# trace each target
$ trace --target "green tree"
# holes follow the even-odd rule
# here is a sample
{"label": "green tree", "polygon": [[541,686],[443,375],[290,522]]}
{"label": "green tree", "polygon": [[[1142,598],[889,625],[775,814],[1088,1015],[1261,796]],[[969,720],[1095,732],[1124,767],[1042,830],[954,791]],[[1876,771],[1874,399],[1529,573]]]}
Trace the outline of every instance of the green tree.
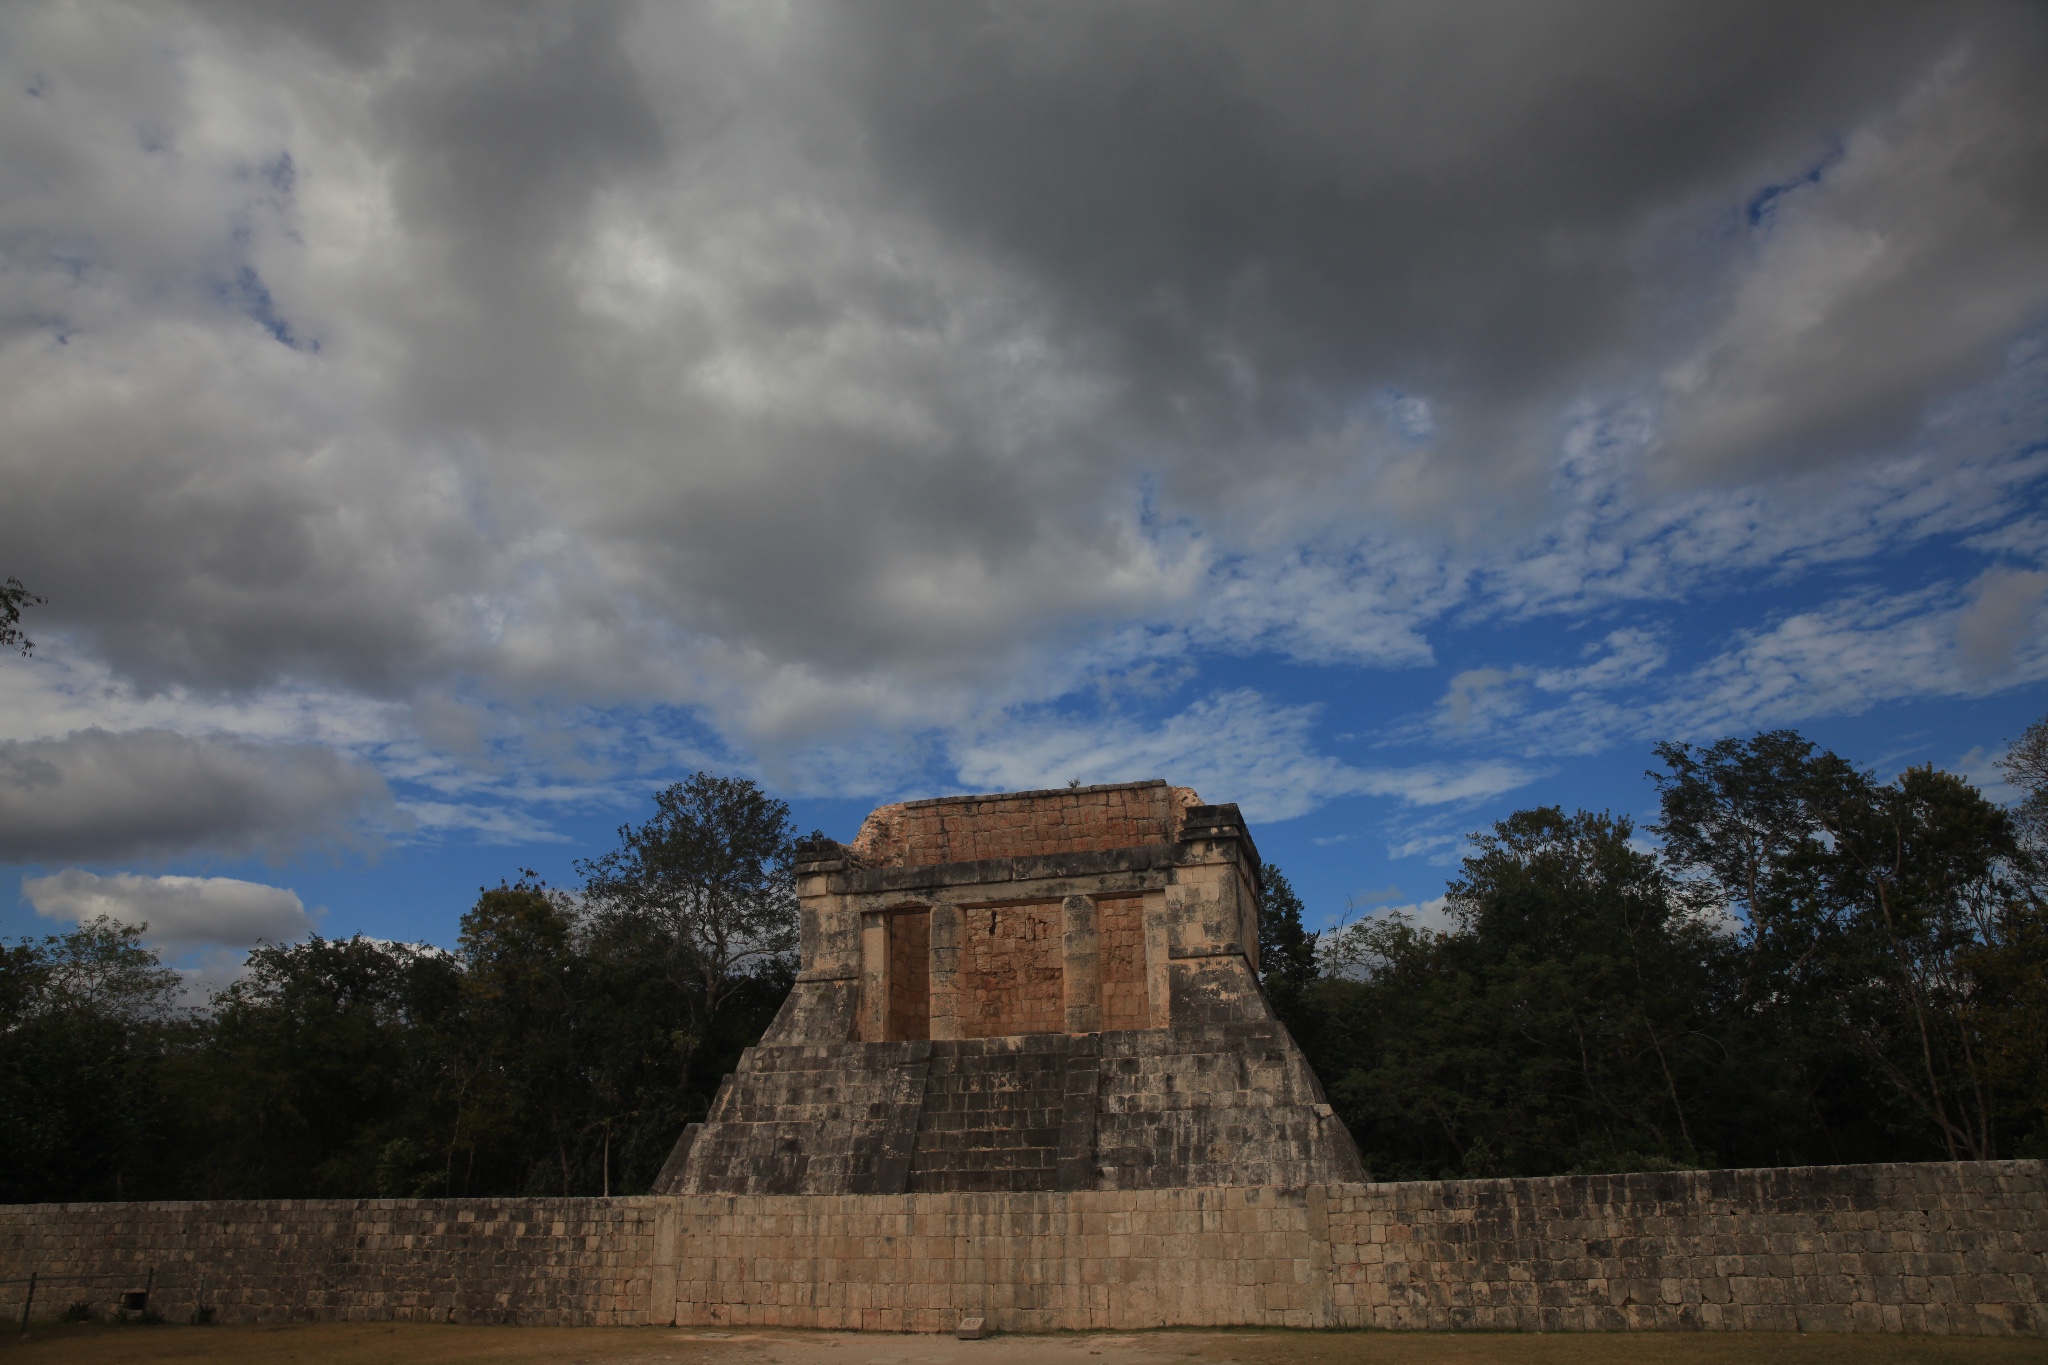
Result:
{"label": "green tree", "polygon": [[15,649],[24,655],[30,654],[34,647],[33,641],[26,636],[20,624],[22,612],[25,606],[45,604],[47,599],[28,591],[18,579],[10,576],[0,586],[0,648]]}
{"label": "green tree", "polygon": [[463,965],[459,1042],[452,1057],[457,1113],[447,1149],[451,1186],[460,1193],[575,1193],[588,1099],[583,1051],[588,971],[580,949],[578,913],[569,898],[526,873],[517,883],[485,889],[462,921],[459,952]]}
{"label": "green tree", "polygon": [[1304,906],[1283,872],[1273,863],[1264,863],[1260,869],[1263,892],[1259,918],[1259,954],[1261,982],[1273,1010],[1292,1032],[1301,1037],[1308,1026],[1304,998],[1319,974],[1317,948],[1318,934],[1306,929],[1303,923]]}
{"label": "green tree", "polygon": [[621,914],[590,923],[584,947],[589,979],[586,1013],[589,1102],[583,1181],[590,1192],[638,1193],[647,1191],[685,1123],[703,1118],[722,1075],[733,1068],[742,1049],[757,1042],[787,994],[794,973],[787,962],[765,964],[724,995],[717,1011],[706,1016],[694,988],[676,985],[667,967],[668,950],[654,921]]}
{"label": "green tree", "polygon": [[2048,861],[2048,717],[2032,723],[2009,748],[1998,764],[2004,775],[2021,793],[2021,801],[2014,814],[2016,832],[2028,847],[2037,878],[2043,861]]}
{"label": "green tree", "polygon": [[635,943],[658,964],[685,1008],[685,1023],[675,1039],[677,1072],[684,1079],[724,1005],[761,974],[788,975],[797,944],[798,917],[793,876],[795,833],[786,804],[768,796],[750,781],[698,773],[655,794],[656,815],[644,825],[619,827],[620,848],[577,865],[585,880],[584,895],[600,932],[612,941]]}
{"label": "green tree", "polygon": [[2013,818],[2021,853],[2015,869],[2020,892],[2008,921],[2002,950],[1984,955],[1977,963],[1986,998],[1986,1065],[2000,1094],[2011,1097],[2014,1110],[2012,1155],[2048,1159],[2048,718],[2031,724],[2000,763],[2006,777],[2022,794]]}
{"label": "green tree", "polygon": [[1661,745],[1662,834],[1672,863],[1741,920],[1745,948],[1744,1005],[1783,1037],[1805,1040],[1805,1069],[1840,1075],[1844,1050],[1881,1090],[1877,1104],[1832,1080],[1816,1109],[1847,1108],[1868,1124],[1881,1103],[1893,1109],[1886,1125],[1952,1158],[1987,1158],[2000,1149],[2001,1112],[2012,1107],[1992,1064],[2000,991],[1987,989],[1994,978],[2010,981],[2031,952],[2040,916],[2038,897],[2029,896],[2025,854],[2010,816],[1955,775],[1922,766],[1885,784],[1789,731],[1703,747]]}
{"label": "green tree", "polygon": [[684,1124],[703,1115],[721,1075],[770,1023],[795,975],[796,915],[788,809],[747,782],[700,775],[658,794],[653,820],[621,831],[621,848],[584,866],[592,881],[582,903],[527,874],[482,892],[462,920],[458,952],[356,938],[257,948],[240,978],[195,1015],[174,1008],[179,983],[132,929],[101,920],[64,937],[0,948],[0,1179],[0,1198],[87,1198],[154,1193],[196,1197],[346,1197],[370,1195],[635,1193],[647,1189]]}
{"label": "green tree", "polygon": [[2008,815],[1954,774],[1925,767],[1908,769],[1894,783],[1880,786],[1860,776],[1821,796],[1816,811],[1833,844],[1825,869],[1825,895],[1845,913],[1841,946],[1870,985],[1861,993],[1843,981],[1841,995],[1850,1032],[1886,1079],[1938,1133],[1949,1158],[1989,1159],[1999,1149],[1997,1108],[1986,1067],[1980,966],[2007,948],[2014,901],[2006,868],[2017,849]]}
{"label": "green tree", "polygon": [[[1828,845],[1809,803],[1817,778],[1815,746],[1793,731],[1776,731],[1699,747],[1667,742],[1655,747],[1664,770],[1648,773],[1659,789],[1661,819],[1651,830],[1663,840],[1666,863],[1737,925],[1742,964],[1735,1010],[1747,1025],[1743,1048],[1758,1078],[1768,1078],[1752,1101],[1759,1130],[1779,1136],[1768,1160],[1885,1160],[1899,1153],[1881,1082],[1840,1024],[1830,952],[1839,928],[1818,894]],[[1828,755],[1827,773],[1845,766]]]}
{"label": "green tree", "polygon": [[214,996],[201,1047],[183,1059],[176,1073],[190,1154],[183,1184],[189,1193],[203,1197],[298,1198],[425,1194],[443,1189],[446,1170],[431,1155],[443,1119],[438,1111],[442,1034],[458,1001],[461,975],[453,958],[437,949],[357,938],[314,938],[303,944],[259,947],[250,954],[242,977]]}
{"label": "green tree", "polygon": [[163,1055],[180,1026],[180,981],[140,939],[147,926],[121,924],[101,915],[69,932],[0,949],[0,1153],[0,1202],[135,1198],[159,1192],[166,1119],[161,1082]]}
{"label": "green tree", "polygon": [[1328,959],[1339,974],[1318,985],[1325,1075],[1372,1168],[1382,1176],[1530,1174],[1568,1170],[1661,1169],[1711,1163],[1721,1136],[1730,1058],[1717,1029],[1731,985],[1730,942],[1674,888],[1655,857],[1634,847],[1627,819],[1551,808],[1517,812],[1480,836],[1447,894],[1452,928],[1437,934],[1395,914],[1352,925],[1329,943]]}

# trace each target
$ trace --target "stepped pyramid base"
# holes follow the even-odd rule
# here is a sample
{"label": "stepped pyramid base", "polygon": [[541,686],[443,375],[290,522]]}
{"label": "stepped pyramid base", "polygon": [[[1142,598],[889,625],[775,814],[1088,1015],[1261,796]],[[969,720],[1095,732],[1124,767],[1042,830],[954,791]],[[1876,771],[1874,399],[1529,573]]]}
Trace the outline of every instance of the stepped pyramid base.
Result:
{"label": "stepped pyramid base", "polygon": [[1245,1020],[1184,1029],[752,1048],[722,1087],[705,1124],[693,1125],[665,1170],[656,1193],[802,1194],[1118,1190],[1234,1185],[1297,1186],[1364,1177],[1355,1149],[1285,1029],[1275,1021]]}
{"label": "stepped pyramid base", "polygon": [[722,1086],[705,1121],[687,1129],[656,1183],[656,1194],[861,1194],[1126,1190],[1211,1186],[1295,1186],[1365,1179],[1356,1150],[1292,1039],[1270,1012],[1257,979],[1259,862],[1234,806],[1202,806],[1192,792],[1158,782],[912,803],[874,812],[853,847],[814,841],[799,856],[804,968],[774,1025]]}

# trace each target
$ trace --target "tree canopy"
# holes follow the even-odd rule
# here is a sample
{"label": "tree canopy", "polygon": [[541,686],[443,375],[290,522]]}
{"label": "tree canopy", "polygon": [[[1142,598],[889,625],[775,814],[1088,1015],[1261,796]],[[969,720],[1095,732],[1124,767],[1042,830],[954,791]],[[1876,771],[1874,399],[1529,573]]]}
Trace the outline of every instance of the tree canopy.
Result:
{"label": "tree canopy", "polygon": [[[2014,744],[2005,763],[2022,801],[2002,809],[1955,775],[1922,766],[1883,781],[1788,731],[1655,749],[1659,819],[1645,831],[1608,812],[1520,810],[1479,834],[1447,890],[1441,930],[1389,913],[1318,934],[1283,871],[1261,868],[1260,986],[1296,1036],[1380,1179],[2048,1154],[2048,908],[2043,813],[2048,811],[2048,721]],[[452,950],[350,937],[257,948],[237,981],[194,1008],[137,928],[101,919],[0,952],[0,1200],[634,1193],[647,1189],[684,1124],[703,1116],[720,1078],[767,1026],[794,979],[797,918],[789,810],[750,782],[701,774],[657,792],[647,821],[620,827],[616,848],[580,863],[581,887],[553,889],[528,872],[477,893]]]}
{"label": "tree canopy", "polygon": [[30,592],[17,578],[10,576],[0,586],[0,649],[14,649],[26,656],[33,651],[34,643],[24,632],[20,623],[23,609],[27,606],[45,604],[47,599]]}
{"label": "tree canopy", "polygon": [[237,980],[197,1009],[180,1005],[180,981],[142,941],[143,928],[96,920],[66,934],[0,949],[0,1150],[0,1200],[136,1197],[308,1197],[626,1193],[646,1191],[685,1123],[702,1117],[722,1076],[772,1019],[794,976],[796,927],[787,808],[740,780],[697,776],[658,793],[652,821],[620,830],[620,849],[585,864],[590,879],[579,895],[548,887],[530,873],[478,892],[453,950],[357,937],[258,947]]}
{"label": "tree canopy", "polygon": [[[2041,859],[2024,823],[1954,775],[1922,766],[1884,783],[1789,731],[1699,746],[1658,745],[1659,846],[1641,840],[1626,818],[1552,807],[1518,812],[1478,836],[1446,894],[1451,928],[1433,933],[1397,915],[1363,921],[1325,939],[1321,974],[1291,1021],[1374,1169],[1382,1175],[1483,1174],[2048,1154],[2048,933]],[[2046,788],[2038,775],[2019,783],[2033,802]]]}

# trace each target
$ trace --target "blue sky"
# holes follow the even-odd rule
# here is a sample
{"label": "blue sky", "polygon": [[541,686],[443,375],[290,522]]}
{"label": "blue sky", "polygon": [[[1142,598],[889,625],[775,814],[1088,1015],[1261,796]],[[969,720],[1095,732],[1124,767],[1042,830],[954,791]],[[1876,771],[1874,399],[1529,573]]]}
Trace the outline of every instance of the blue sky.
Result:
{"label": "blue sky", "polygon": [[1733,5],[1304,6],[938,7],[416,7],[31,4],[0,21],[0,567],[50,599],[26,617],[37,651],[0,669],[0,935],[51,932],[98,910],[138,920],[200,982],[224,981],[256,937],[359,933],[448,944],[477,888],[531,867],[564,886],[665,783],[701,767],[757,778],[810,827],[844,838],[882,800],[1158,776],[1240,804],[1319,922],[1437,899],[1470,833],[1522,806],[1558,803],[1654,817],[1651,745],[1790,726],[1885,775],[1924,761],[1966,772],[1999,799],[1998,753],[2048,708],[2048,113],[2043,16],[2029,5],[1825,6],[1765,22]]}

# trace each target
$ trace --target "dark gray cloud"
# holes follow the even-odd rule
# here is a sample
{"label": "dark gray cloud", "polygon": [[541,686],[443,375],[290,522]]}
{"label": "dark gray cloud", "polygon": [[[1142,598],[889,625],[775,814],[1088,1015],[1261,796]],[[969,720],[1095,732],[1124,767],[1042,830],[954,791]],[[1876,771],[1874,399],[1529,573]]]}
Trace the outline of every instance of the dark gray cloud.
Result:
{"label": "dark gray cloud", "polygon": [[1744,478],[1882,454],[1912,435],[1928,402],[1983,373],[2048,304],[2042,12],[2025,4],[1506,3],[733,6],[376,4],[17,5],[0,18],[0,536],[57,638],[146,688],[238,693],[303,683],[402,699],[473,684],[493,698],[696,703],[742,745],[862,724],[919,728],[1050,695],[1146,646],[1098,645],[1104,626],[1183,630],[1227,647],[1426,657],[1416,626],[1460,591],[1433,540],[1537,505],[1563,430],[1588,403],[1641,407],[1642,468],[1679,482]]}
{"label": "dark gray cloud", "polygon": [[314,929],[314,921],[295,892],[287,888],[220,877],[150,876],[131,873],[100,875],[69,867],[54,875],[23,879],[22,891],[43,918],[77,923],[103,915],[123,923],[148,926],[148,939],[177,951],[204,946],[248,949],[263,941],[281,943],[299,940]]}
{"label": "dark gray cloud", "polygon": [[[952,234],[989,245],[1056,294],[1071,334],[1121,372],[1140,434],[1237,460],[1343,417],[1378,388],[1393,387],[1435,399],[1444,455],[1493,475],[1545,458],[1560,408],[1580,389],[1639,381],[1644,361],[1683,359],[1719,290],[1742,288],[1739,272],[1767,209],[1800,212],[1802,181],[1843,157],[1879,162],[1857,188],[1863,202],[1838,208],[1854,230],[1922,236],[1895,280],[1818,321],[1797,407],[1744,432],[1745,450],[1698,437],[1702,459],[1862,455],[1910,435],[1928,397],[1993,363],[1999,345],[2044,302],[2038,263],[2048,245],[2040,11],[2011,5],[1676,3],[1289,5],[1143,3],[1113,6],[889,6],[890,22],[844,11],[880,166]],[[1954,318],[1957,290],[2019,292],[2027,303],[1995,320]],[[1922,140],[1925,165],[1903,167],[1857,139]],[[1930,326],[1971,336],[1930,348],[1908,333]]]}
{"label": "dark gray cloud", "polygon": [[0,743],[0,864],[123,860],[198,852],[284,854],[323,842],[356,842],[389,815],[390,800],[381,777],[329,749],[311,745],[264,745],[227,738],[198,739],[158,729],[113,734],[96,728],[49,740]]}

